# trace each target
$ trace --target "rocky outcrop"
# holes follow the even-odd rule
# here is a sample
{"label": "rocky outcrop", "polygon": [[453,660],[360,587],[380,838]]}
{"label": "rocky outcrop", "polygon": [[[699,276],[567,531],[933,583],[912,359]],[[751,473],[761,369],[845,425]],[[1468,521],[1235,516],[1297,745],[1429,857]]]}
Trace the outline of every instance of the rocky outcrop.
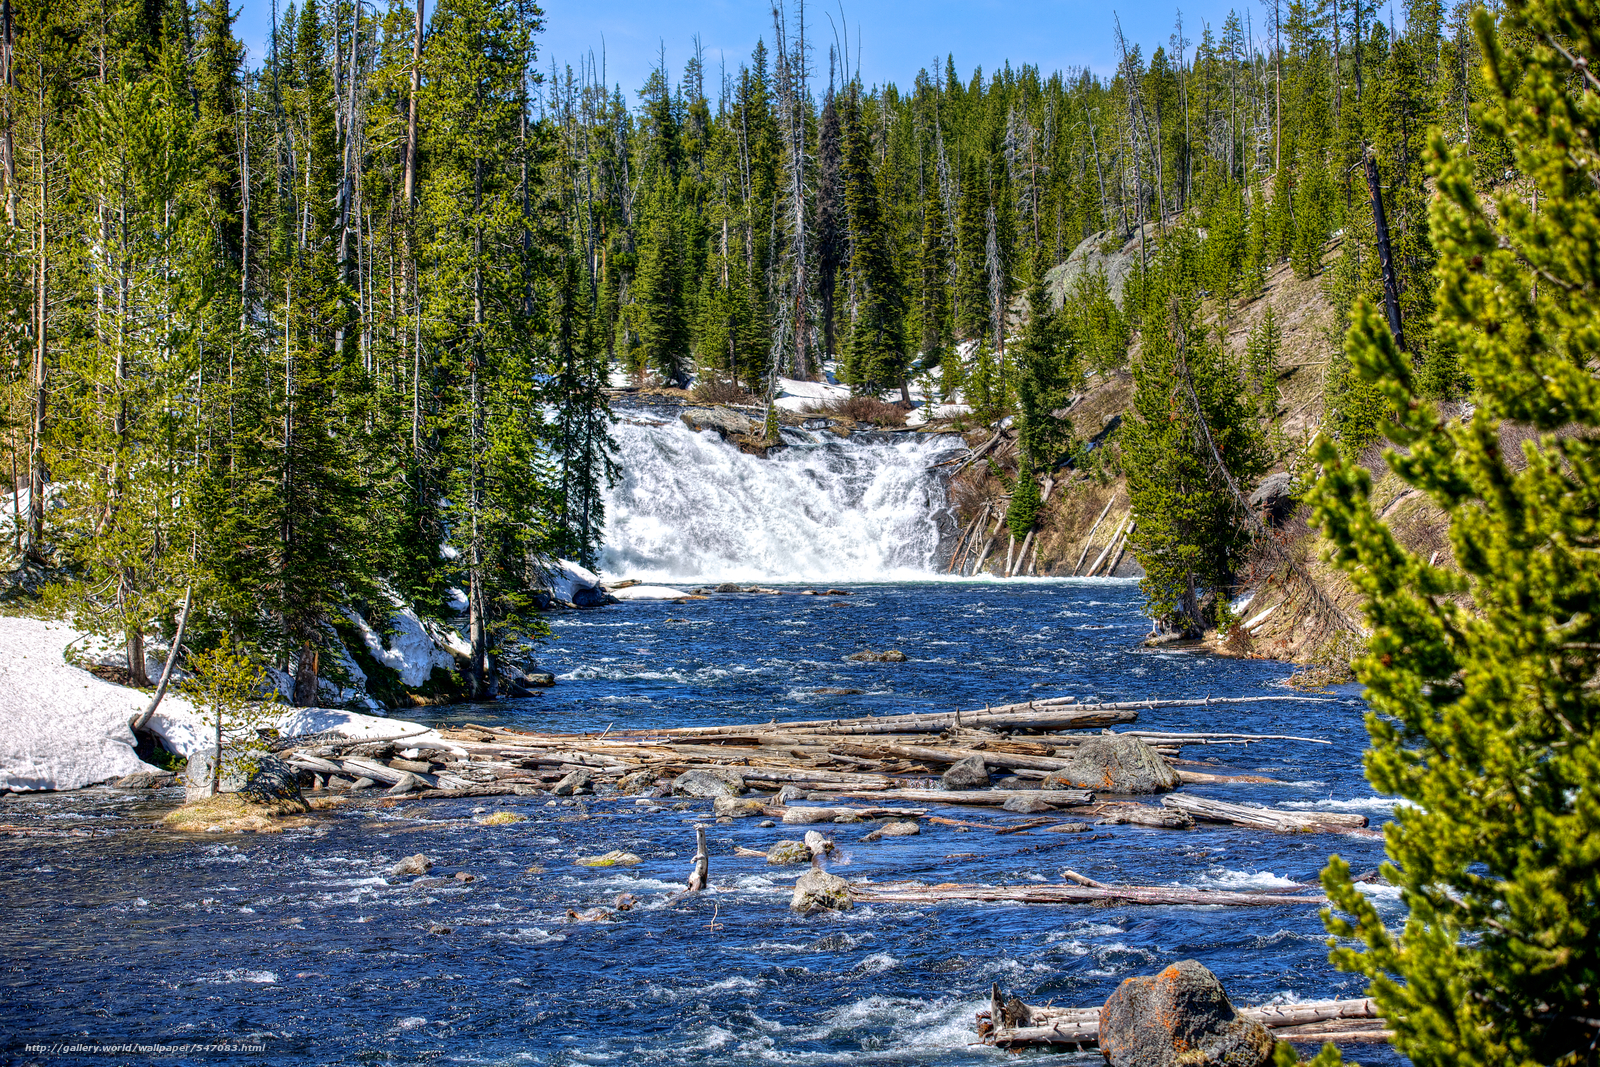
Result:
{"label": "rocky outcrop", "polygon": [[1238,1016],[1217,978],[1200,963],[1190,960],[1176,963],[1156,975],[1128,978],[1106,1001],[1100,1012],[1098,1037],[1101,1053],[1112,1067],[1263,1067],[1272,1060],[1275,1040],[1261,1023]]}
{"label": "rocky outcrop", "polygon": [[791,866],[809,864],[812,860],[812,852],[803,841],[781,840],[769,848],[767,855],[767,864],[775,866]]}
{"label": "rocky outcrop", "polygon": [[1249,506],[1259,513],[1263,520],[1273,525],[1279,525],[1288,518],[1295,504],[1292,494],[1293,475],[1285,471],[1266,476],[1248,498]]}
{"label": "rocky outcrop", "polygon": [[721,405],[710,408],[691,407],[684,410],[679,417],[690,430],[697,432],[709,430],[717,433],[725,438],[729,435],[751,436],[760,429],[751,418],[733,409]]}
{"label": "rocky outcrop", "polygon": [[1085,789],[1115,794],[1148,794],[1175,789],[1181,783],[1177,773],[1156,750],[1141,739],[1123,734],[1106,733],[1082,743],[1072,755],[1067,766],[1053,772],[1044,779],[1046,789]]}

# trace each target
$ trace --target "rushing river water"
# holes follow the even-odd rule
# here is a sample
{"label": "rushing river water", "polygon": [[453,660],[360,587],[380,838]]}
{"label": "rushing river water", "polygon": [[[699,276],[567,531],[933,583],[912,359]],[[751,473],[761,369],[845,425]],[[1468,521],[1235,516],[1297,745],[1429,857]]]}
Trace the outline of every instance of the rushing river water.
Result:
{"label": "rushing river water", "polygon": [[[733,855],[736,844],[761,850],[798,829],[746,821],[710,827],[712,892],[676,903],[708,802],[644,813],[632,798],[596,797],[576,803],[519,797],[367,803],[278,835],[187,835],[149,829],[179,798],[95,791],[11,798],[0,804],[0,822],[75,832],[74,837],[0,837],[0,1025],[7,1063],[1004,1064],[1010,1056],[975,1044],[973,1022],[992,981],[1032,1002],[1095,1005],[1125,979],[1191,957],[1215,970],[1239,1004],[1360,995],[1361,982],[1330,967],[1316,905],[1263,908],[870,905],[842,915],[799,918],[786,908],[796,871]],[[1286,693],[1287,665],[1137,649],[1145,630],[1135,583],[1116,581],[859,584],[849,599],[728,594],[689,604],[636,603],[556,616],[543,663],[561,679],[540,697],[498,705],[439,709],[436,720],[580,730],[975,707],[1052,694],[1097,699]],[[1377,867],[1382,842],[1338,835],[1280,835],[1208,826],[1185,833],[1114,825],[1087,833],[1006,835],[928,823],[920,836],[861,844],[867,825],[833,826],[841,853],[833,869],[851,879],[1056,883],[1066,867],[1103,881],[1269,889],[1314,882],[1329,852],[1342,852],[1359,872]],[[1369,813],[1378,826],[1390,808],[1361,777],[1362,702],[1347,692],[1314,702],[1146,711],[1140,727],[1307,735],[1327,740],[1184,751],[1285,784],[1192,786],[1193,793],[1277,805]],[[25,1044],[262,1044],[266,1052],[30,1054]],[[641,903],[609,922],[570,922],[566,912],[608,905],[624,891]],[[420,851],[436,862],[432,880],[385,879],[394,861]],[[588,869],[572,861],[619,847],[640,855],[637,868]],[[1022,822],[1022,816],[954,806],[935,813],[986,826]],[[902,665],[847,665],[845,654],[899,647],[911,658]],[[504,809],[529,821],[493,828],[473,820]],[[1400,1063],[1387,1048],[1364,1048],[1363,1063]],[[1386,914],[1395,915],[1394,889],[1370,887]],[[1099,1063],[1090,1053],[1035,1058],[1050,1063]]]}

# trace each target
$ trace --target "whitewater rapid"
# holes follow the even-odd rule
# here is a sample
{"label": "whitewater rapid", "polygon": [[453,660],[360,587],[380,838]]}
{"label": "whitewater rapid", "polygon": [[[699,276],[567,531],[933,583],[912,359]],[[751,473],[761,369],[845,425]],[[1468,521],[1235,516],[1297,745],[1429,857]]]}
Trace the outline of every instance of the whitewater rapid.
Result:
{"label": "whitewater rapid", "polygon": [[606,533],[599,567],[608,577],[663,581],[745,581],[858,582],[932,577],[939,565],[942,536],[952,521],[944,480],[932,465],[960,445],[953,437],[907,434],[891,439],[845,440],[799,431],[784,431],[791,446],[764,458],[744,454],[709,431],[697,433],[676,422],[653,425],[624,422],[615,427],[622,476],[606,495]]}

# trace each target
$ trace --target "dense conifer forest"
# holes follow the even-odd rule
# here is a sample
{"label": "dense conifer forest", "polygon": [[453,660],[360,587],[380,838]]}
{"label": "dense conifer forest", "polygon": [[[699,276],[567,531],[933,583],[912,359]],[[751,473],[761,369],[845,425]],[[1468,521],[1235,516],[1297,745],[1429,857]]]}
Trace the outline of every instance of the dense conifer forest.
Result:
{"label": "dense conifer forest", "polygon": [[[537,50],[543,15],[529,0],[443,0],[431,8],[310,0],[278,11],[262,60],[246,66],[227,0],[146,3],[4,4],[0,374],[16,555],[72,573],[61,592],[78,618],[126,639],[137,683],[145,632],[169,629],[188,590],[202,631],[229,631],[314,686],[316,654],[345,606],[401,600],[433,618],[465,616],[472,652],[466,687],[479,693],[495,645],[540,626],[529,612],[543,559],[594,560],[603,527],[602,486],[614,473],[607,391],[613,376],[769,402],[777,379],[835,374],[856,392],[885,400],[963,401],[973,426],[1014,418],[1019,451],[1006,520],[1020,540],[1040,507],[1039,481],[1079,454],[1064,407],[1087,376],[1132,370],[1138,395],[1116,454],[1140,519],[1134,540],[1155,614],[1194,624],[1201,590],[1226,584],[1250,538],[1237,494],[1279,457],[1266,432],[1276,406],[1275,327],[1266,323],[1241,363],[1216,340],[1275,263],[1323,279],[1343,317],[1363,299],[1383,309],[1428,398],[1452,398],[1466,387],[1450,341],[1433,331],[1427,130],[1469,154],[1480,186],[1517,180],[1465,6],[1411,0],[1400,30],[1362,0],[1286,1],[1232,13],[1218,25],[1177,22],[1168,42],[1117,41],[1115,74],[1018,68],[962,73],[955,55],[900,84],[864,85],[847,50],[824,44],[802,7],[776,9],[771,33],[737,64],[665,60],[638,87],[603,84],[596,62],[546,66]],[[1327,370],[1328,431],[1350,452],[1375,439],[1386,402],[1337,356]],[[1087,240],[1118,248],[1135,237],[1139,264],[1116,301],[1105,273],[1087,272],[1050,304],[1044,274]]]}

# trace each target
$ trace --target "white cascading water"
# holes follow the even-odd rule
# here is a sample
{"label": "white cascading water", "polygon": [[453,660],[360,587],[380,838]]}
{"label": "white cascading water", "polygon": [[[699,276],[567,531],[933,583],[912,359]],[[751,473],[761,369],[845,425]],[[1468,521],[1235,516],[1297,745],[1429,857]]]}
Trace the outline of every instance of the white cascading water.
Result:
{"label": "white cascading water", "polygon": [[662,581],[762,581],[836,582],[932,577],[938,563],[942,521],[949,511],[942,479],[929,467],[952,450],[954,439],[908,434],[893,441],[860,442],[785,430],[786,439],[798,443],[765,459],[742,453],[710,432],[697,433],[676,422],[654,426],[625,422],[615,427],[622,477],[606,496],[606,532],[600,567],[610,577]]}

